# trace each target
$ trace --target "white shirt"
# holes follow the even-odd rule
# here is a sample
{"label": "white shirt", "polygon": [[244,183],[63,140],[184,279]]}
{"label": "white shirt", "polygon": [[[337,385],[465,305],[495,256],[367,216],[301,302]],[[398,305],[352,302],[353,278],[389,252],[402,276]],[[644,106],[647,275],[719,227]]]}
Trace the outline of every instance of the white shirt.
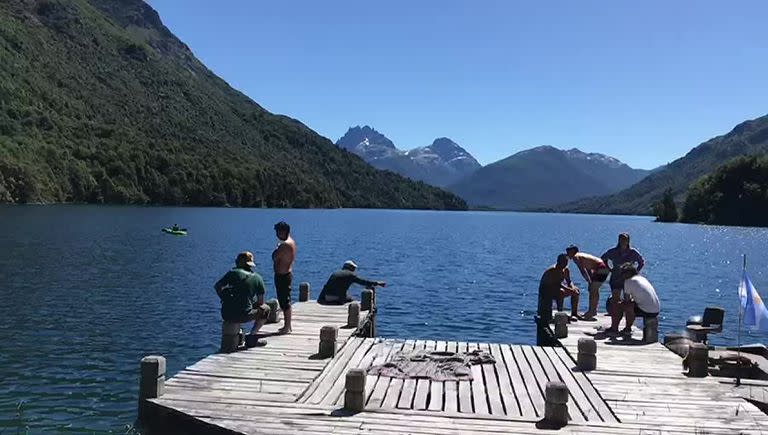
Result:
{"label": "white shirt", "polygon": [[638,308],[643,311],[651,314],[660,312],[660,305],[658,297],[654,288],[651,284],[644,276],[637,275],[624,281],[624,289],[625,295],[629,295],[635,302]]}

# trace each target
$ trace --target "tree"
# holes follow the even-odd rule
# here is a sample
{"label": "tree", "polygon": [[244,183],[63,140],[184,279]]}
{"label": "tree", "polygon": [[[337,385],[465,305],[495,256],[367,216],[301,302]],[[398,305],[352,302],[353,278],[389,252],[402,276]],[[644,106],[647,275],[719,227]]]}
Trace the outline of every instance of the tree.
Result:
{"label": "tree", "polygon": [[671,188],[667,188],[664,192],[661,200],[654,205],[654,212],[657,222],[676,222],[678,219],[678,211]]}

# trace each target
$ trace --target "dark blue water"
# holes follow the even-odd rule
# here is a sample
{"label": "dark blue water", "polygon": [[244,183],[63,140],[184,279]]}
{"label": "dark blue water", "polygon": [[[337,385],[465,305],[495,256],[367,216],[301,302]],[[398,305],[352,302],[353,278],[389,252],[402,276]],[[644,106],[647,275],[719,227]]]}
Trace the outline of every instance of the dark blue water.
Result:
{"label": "dark blue water", "polygon": [[[652,223],[649,218],[633,217],[473,212],[370,211],[364,210],[291,210],[30,206],[0,208],[0,432],[14,433],[21,424],[32,431],[123,431],[135,418],[138,361],[146,354],[165,354],[171,374],[217,350],[220,330],[219,305],[211,285],[230,267],[237,251],[252,249],[273,295],[269,262],[275,240],[271,226],[279,219],[289,221],[299,246],[294,282],[310,281],[315,296],[329,274],[349,258],[359,263],[361,276],[388,281],[389,286],[378,294],[380,310],[379,335],[396,337],[531,343],[535,342],[533,319],[539,275],[569,243],[578,243],[584,251],[599,254],[615,244],[618,232],[631,232],[633,243],[648,259],[645,272],[660,294],[662,305],[661,332],[680,328],[689,315],[699,313],[710,303],[727,309],[726,332],[712,341],[719,344],[735,342],[738,301],[736,291],[741,271],[741,253],[749,255],[752,279],[757,288],[768,292],[765,249],[768,244],[768,230]],[[162,234],[159,228],[176,223],[191,229],[188,238]],[[765,336],[745,334],[744,342],[767,341]],[[19,417],[17,403],[24,402]]]}

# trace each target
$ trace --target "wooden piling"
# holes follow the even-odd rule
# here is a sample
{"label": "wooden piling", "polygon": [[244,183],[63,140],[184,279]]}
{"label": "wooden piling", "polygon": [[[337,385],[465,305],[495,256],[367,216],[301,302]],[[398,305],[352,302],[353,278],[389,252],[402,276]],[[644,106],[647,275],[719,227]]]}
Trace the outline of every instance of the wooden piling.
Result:
{"label": "wooden piling", "polygon": [[566,338],[568,335],[568,322],[570,317],[567,313],[563,312],[558,312],[554,314],[555,333],[555,337],[559,339],[562,338]]}
{"label": "wooden piling", "polygon": [[563,382],[555,381],[551,381],[546,383],[545,394],[545,415],[544,420],[546,424],[552,427],[561,427],[566,425],[568,421],[568,409],[567,404],[569,395],[569,391],[567,387]]}
{"label": "wooden piling", "polygon": [[686,359],[688,366],[688,375],[692,377],[704,377],[708,376],[708,346],[702,343],[692,343],[689,348],[689,351]]}
{"label": "wooden piling", "polygon": [[323,326],[320,330],[320,339],[318,352],[319,358],[327,358],[335,356],[337,349],[338,328],[335,326]]}
{"label": "wooden piling", "polygon": [[307,282],[301,282],[299,286],[299,302],[305,302],[309,300],[310,298],[310,284]]}
{"label": "wooden piling", "polygon": [[140,360],[140,374],[139,401],[138,412],[140,421],[145,417],[146,411],[145,403],[146,399],[157,398],[163,395],[165,387],[166,359],[162,356],[146,356]]}
{"label": "wooden piling", "polygon": [[366,370],[359,368],[354,368],[347,371],[345,382],[344,404],[344,408],[349,411],[356,412],[360,412],[364,410],[366,396],[365,392],[366,378]]}
{"label": "wooden piling", "polygon": [[360,323],[360,304],[355,301],[349,304],[348,309],[348,316],[347,327],[353,328],[357,328]]}
{"label": "wooden piling", "polygon": [[266,302],[270,309],[267,321],[266,323],[276,323],[280,321],[281,317],[280,315],[281,311],[277,299],[272,298]]}
{"label": "wooden piling", "polygon": [[578,339],[577,350],[578,348],[577,358],[577,367],[582,371],[591,371],[596,369],[596,354],[597,346],[595,341],[593,338],[583,337]]}
{"label": "wooden piling", "polygon": [[643,333],[643,342],[648,343],[658,342],[658,317],[648,317],[644,318]]}
{"label": "wooden piling", "polygon": [[369,311],[373,309],[374,290],[365,288],[361,293],[361,311]]}

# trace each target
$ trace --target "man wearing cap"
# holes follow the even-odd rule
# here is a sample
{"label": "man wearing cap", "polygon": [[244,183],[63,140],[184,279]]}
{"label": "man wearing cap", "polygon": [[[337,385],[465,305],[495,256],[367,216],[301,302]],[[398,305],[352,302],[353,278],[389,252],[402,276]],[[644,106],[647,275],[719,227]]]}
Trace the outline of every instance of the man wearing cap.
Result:
{"label": "man wearing cap", "polygon": [[322,290],[318,298],[318,303],[331,304],[343,304],[353,301],[352,297],[347,295],[347,291],[353,283],[368,287],[385,287],[386,283],[382,281],[372,281],[358,277],[356,271],[358,267],[353,261],[349,260],[343,264],[341,270],[332,273]]}
{"label": "man wearing cap", "polygon": [[[225,274],[214,286],[215,290],[221,301],[221,316],[224,321],[229,322],[246,323],[250,321],[254,322],[251,333],[255,335],[266,322],[270,309],[264,302],[265,286],[262,277],[254,271],[255,267],[254,258],[251,252],[246,251],[238,254],[235,263],[235,267]],[[256,345],[265,345],[264,341],[259,341]]]}

